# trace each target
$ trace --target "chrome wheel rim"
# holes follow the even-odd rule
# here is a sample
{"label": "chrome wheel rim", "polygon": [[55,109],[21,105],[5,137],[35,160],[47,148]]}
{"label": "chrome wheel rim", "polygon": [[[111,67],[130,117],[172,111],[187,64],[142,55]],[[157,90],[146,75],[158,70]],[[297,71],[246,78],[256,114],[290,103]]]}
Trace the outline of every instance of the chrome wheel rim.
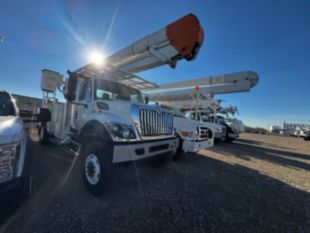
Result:
{"label": "chrome wheel rim", "polygon": [[100,163],[98,157],[94,154],[88,154],[85,161],[85,165],[84,170],[87,181],[92,185],[96,185],[99,181],[101,172]]}

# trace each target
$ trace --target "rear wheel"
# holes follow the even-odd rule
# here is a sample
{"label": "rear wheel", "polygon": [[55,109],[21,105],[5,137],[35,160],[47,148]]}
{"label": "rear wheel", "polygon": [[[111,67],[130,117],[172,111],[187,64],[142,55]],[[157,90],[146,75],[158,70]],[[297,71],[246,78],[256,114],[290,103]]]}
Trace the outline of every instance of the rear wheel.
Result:
{"label": "rear wheel", "polygon": [[113,173],[113,169],[112,156],[113,155],[112,146],[108,143],[103,142],[99,141],[94,142],[86,143],[82,145],[81,160],[82,158],[81,168],[83,179],[84,184],[88,191],[94,195],[99,196],[110,189],[112,184]]}
{"label": "rear wheel", "polygon": [[49,139],[49,133],[47,131],[47,127],[46,123],[42,123],[40,127],[39,128],[39,140],[41,144],[45,145],[49,143],[50,142]]}

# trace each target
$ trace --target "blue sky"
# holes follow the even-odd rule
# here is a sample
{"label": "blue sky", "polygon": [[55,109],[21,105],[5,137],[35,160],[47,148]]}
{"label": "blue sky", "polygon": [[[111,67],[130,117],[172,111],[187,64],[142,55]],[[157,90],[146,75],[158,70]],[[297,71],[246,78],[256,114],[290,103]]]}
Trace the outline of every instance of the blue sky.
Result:
{"label": "blue sky", "polygon": [[171,0],[143,1],[124,0],[114,1],[96,1],[78,0],[56,1],[49,0],[41,1],[33,0],[23,1],[11,0],[1,2],[0,13],[0,34],[6,37],[5,42],[0,45],[0,89],[6,89],[12,92],[30,96],[41,97],[40,84],[40,70],[46,68],[65,73],[67,69],[74,70],[87,63],[86,54],[90,48],[101,47],[108,54],[113,52],[144,36],[157,30],[187,13],[195,13],[204,27],[206,37],[204,45],[197,59],[192,62],[179,62],[177,69],[173,70],[166,66],[142,73],[139,75],[159,83],[178,81],[230,72],[245,70],[255,70],[260,76],[260,82],[251,92],[216,96],[224,101],[224,105],[232,104],[238,106],[241,119],[248,125],[265,127],[275,124],[280,124],[284,121],[310,123],[310,105],[309,101],[310,87],[310,0],[276,1],[220,0],[206,1]]}

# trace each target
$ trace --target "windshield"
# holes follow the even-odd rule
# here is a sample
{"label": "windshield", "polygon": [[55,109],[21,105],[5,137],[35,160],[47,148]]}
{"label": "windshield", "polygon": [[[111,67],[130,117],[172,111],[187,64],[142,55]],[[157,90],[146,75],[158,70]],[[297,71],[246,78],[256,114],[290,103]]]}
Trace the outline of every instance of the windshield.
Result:
{"label": "windshield", "polygon": [[218,123],[219,123],[223,125],[226,125],[227,123],[224,117],[220,116],[217,117]]}
{"label": "windshield", "polygon": [[201,114],[201,118],[203,122],[211,122],[212,123],[213,122],[211,118],[207,115],[205,114]]}
{"label": "windshield", "polygon": [[14,106],[10,97],[7,93],[1,92],[0,93],[0,116],[4,116],[15,115],[15,111]]}
{"label": "windshield", "polygon": [[131,101],[135,103],[144,103],[144,100],[142,96],[140,91],[137,90],[128,86],[116,82],[105,80],[96,80],[95,85],[95,99],[98,100],[111,100],[109,101],[118,100],[126,100]]}

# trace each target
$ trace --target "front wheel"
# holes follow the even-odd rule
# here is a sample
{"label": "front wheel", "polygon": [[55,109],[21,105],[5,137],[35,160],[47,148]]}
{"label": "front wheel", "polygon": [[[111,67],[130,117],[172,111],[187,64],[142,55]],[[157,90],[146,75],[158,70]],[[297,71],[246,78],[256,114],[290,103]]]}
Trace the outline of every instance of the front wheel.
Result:
{"label": "front wheel", "polygon": [[81,157],[82,161],[81,166],[83,181],[85,186],[89,192],[96,196],[100,196],[111,187],[113,175],[113,171],[112,154],[113,156],[112,146],[107,143],[99,141],[89,143],[85,143],[82,147]]}
{"label": "front wheel", "polygon": [[172,157],[172,161],[177,161],[181,159],[181,158],[185,153],[183,149],[183,141],[179,136],[179,145],[176,152]]}

